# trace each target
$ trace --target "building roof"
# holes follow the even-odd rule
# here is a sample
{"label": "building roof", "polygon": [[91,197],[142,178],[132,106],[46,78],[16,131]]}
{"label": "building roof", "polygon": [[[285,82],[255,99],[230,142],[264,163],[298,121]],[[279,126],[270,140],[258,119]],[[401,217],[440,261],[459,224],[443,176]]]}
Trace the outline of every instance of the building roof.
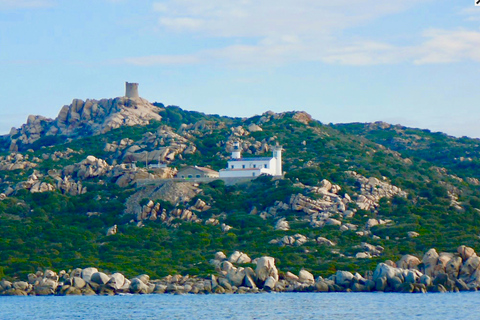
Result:
{"label": "building roof", "polygon": [[183,168],[178,172],[189,169],[191,168],[196,169],[205,173],[210,174],[218,174],[218,172],[209,168],[196,166],[191,166]]}
{"label": "building roof", "polygon": [[265,168],[244,168],[232,169],[228,168],[226,169],[222,169],[219,171],[258,171],[263,169]]}
{"label": "building roof", "polygon": [[230,161],[268,161],[274,159],[273,157],[259,157],[255,158],[245,158],[233,159],[228,160]]}

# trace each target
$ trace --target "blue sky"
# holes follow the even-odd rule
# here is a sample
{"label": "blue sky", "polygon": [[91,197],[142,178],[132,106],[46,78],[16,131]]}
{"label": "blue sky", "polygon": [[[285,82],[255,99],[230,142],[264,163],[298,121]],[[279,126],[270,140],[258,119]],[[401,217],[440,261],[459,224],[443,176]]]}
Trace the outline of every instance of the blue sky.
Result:
{"label": "blue sky", "polygon": [[110,98],[124,95],[124,81],[140,83],[140,95],[148,100],[179,106],[185,109],[231,116],[252,116],[270,110],[277,112],[303,109],[323,123],[366,122],[381,121],[444,132],[456,136],[480,137],[480,7],[474,7],[474,0],[406,0],[398,1],[376,0],[201,0],[145,0],[0,0],[0,134],[8,133],[12,126],[19,127],[31,113],[54,118],[62,107],[75,98]]}

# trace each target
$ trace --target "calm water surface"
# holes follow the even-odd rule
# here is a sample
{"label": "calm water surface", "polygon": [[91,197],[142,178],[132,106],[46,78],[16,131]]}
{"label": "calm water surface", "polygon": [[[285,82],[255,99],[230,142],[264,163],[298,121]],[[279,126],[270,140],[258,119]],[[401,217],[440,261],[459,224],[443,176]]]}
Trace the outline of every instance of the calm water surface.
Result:
{"label": "calm water surface", "polygon": [[29,319],[92,319],[96,320],[111,319],[276,319],[408,319],[416,318],[431,319],[480,319],[480,292],[467,292],[465,293],[435,294],[357,293],[296,293],[233,295],[135,295],[105,297],[101,296],[37,297],[0,297],[0,319]]}

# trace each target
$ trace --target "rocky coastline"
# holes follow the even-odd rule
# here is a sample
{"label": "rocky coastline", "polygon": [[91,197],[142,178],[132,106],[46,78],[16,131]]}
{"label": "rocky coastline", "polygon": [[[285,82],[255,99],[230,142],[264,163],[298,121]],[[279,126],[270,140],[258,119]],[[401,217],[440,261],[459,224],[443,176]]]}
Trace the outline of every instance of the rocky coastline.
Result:
{"label": "rocky coastline", "polygon": [[[264,256],[253,260],[246,254],[236,251],[228,257],[222,252],[217,252],[210,262],[218,273],[207,278],[195,276],[170,275],[155,281],[145,274],[128,279],[122,273],[106,274],[93,267],[56,272],[49,270],[29,274],[27,280],[10,282],[4,279],[0,282],[0,295],[6,296],[87,295],[148,294],[235,294],[270,292],[389,292],[410,293],[476,291],[480,288],[480,259],[472,248],[461,245],[455,253],[443,252],[439,253],[433,248],[427,251],[421,260],[413,255],[404,255],[397,263],[390,260],[378,264],[375,270],[364,275],[340,270],[327,278],[316,277],[303,268],[298,275],[288,272],[284,273],[278,270],[273,257]],[[246,264],[251,265],[246,267],[239,266]]]}

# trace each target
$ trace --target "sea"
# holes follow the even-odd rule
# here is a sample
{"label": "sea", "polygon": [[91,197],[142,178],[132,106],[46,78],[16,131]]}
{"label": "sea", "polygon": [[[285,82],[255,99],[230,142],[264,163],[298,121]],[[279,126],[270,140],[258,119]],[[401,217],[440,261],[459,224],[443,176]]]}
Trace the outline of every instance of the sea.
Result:
{"label": "sea", "polygon": [[282,319],[339,319],[343,320],[362,319],[480,319],[480,292],[454,293],[401,294],[395,293],[283,293],[211,295],[129,295],[107,296],[71,296],[59,297],[55,296],[39,297],[0,297],[0,319],[30,320],[35,319],[91,319],[95,320],[112,319]]}

